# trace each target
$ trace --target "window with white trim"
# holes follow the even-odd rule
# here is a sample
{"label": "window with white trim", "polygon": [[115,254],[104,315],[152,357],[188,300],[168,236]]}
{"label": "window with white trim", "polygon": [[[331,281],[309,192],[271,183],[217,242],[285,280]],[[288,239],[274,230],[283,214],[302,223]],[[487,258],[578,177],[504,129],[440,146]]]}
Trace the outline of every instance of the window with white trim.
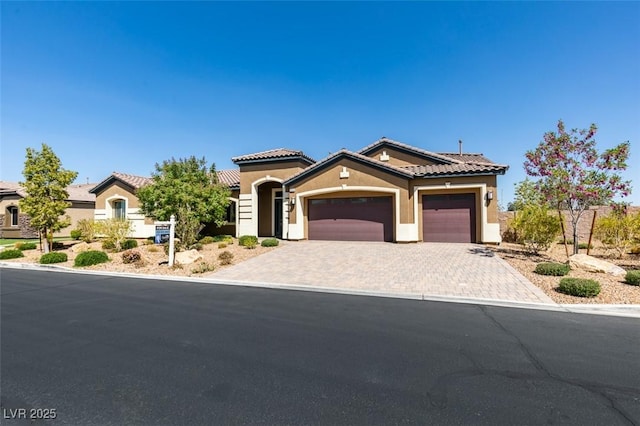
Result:
{"label": "window with white trim", "polygon": [[9,226],[13,227],[17,227],[19,224],[19,211],[18,207],[14,206],[8,206],[6,209],[6,213],[9,219],[4,222]]}
{"label": "window with white trim", "polygon": [[116,200],[112,201],[112,216],[113,218],[122,220],[126,219],[126,201],[122,199],[118,199],[120,200]]}

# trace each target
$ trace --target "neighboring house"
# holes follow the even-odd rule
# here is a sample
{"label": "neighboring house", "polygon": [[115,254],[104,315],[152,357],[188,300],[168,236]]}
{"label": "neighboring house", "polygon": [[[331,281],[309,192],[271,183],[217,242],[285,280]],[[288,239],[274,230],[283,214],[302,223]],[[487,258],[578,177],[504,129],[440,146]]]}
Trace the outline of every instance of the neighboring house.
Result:
{"label": "neighboring house", "polygon": [[[292,240],[344,240],[410,242],[420,241],[497,243],[501,241],[497,205],[497,176],[505,173],[509,166],[494,163],[481,154],[461,153],[437,153],[410,146],[384,137],[357,152],[341,150],[317,162],[300,151],[281,148],[232,158],[239,169],[218,172],[219,181],[231,187],[232,193],[227,225],[218,229],[208,228],[209,233],[268,236]],[[152,221],[137,215],[136,190],[149,179],[115,173],[92,190],[96,195],[96,219],[116,216],[118,210],[126,212],[126,218],[138,220],[137,237],[153,236]]]}
{"label": "neighboring house", "polygon": [[[0,222],[2,226],[0,229],[0,237],[5,238],[38,238],[38,230],[34,229],[30,226],[30,219],[28,215],[21,213],[19,203],[20,199],[24,198],[26,194],[25,190],[19,183],[13,182],[0,181]],[[55,237],[69,236],[70,232],[80,219],[92,219],[94,214],[95,202],[95,196],[88,191],[96,184],[80,184],[78,185],[70,185],[67,189],[69,196],[67,200],[72,205],[66,210],[66,214],[71,218],[71,225],[54,234]]]}
{"label": "neighboring house", "polygon": [[[143,186],[152,182],[151,178],[116,172],[114,172],[108,177],[90,190],[96,196],[94,220],[102,220],[111,218],[126,219],[132,221],[132,238],[146,238],[155,235],[154,218],[145,217],[140,211],[139,201],[136,195],[136,191]],[[237,201],[237,188],[239,175],[237,170],[217,172],[219,181],[230,186],[232,193],[231,201]],[[233,227],[226,226],[219,230],[220,233],[228,233],[235,234],[236,203],[232,203],[229,210],[228,217]],[[236,198],[233,198],[234,184]]]}

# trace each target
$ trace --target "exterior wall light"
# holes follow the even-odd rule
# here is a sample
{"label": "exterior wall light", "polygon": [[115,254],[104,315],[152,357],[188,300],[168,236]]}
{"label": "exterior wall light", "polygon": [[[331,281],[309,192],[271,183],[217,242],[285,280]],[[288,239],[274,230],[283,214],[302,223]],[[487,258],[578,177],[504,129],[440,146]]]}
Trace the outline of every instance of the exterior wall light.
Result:
{"label": "exterior wall light", "polygon": [[491,190],[487,192],[487,200],[493,200],[493,191]]}

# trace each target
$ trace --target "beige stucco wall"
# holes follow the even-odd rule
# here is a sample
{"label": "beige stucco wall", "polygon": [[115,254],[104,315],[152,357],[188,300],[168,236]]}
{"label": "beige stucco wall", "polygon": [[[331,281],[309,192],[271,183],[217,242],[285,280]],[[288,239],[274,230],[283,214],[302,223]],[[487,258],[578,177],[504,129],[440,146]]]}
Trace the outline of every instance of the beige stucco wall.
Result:
{"label": "beige stucco wall", "polygon": [[418,165],[425,165],[436,164],[435,162],[427,160],[420,156],[414,155],[400,151],[390,147],[382,147],[375,150],[366,155],[369,157],[380,161],[380,156],[385,150],[389,158],[388,163],[395,166]]}
{"label": "beige stucco wall", "polygon": [[[323,198],[343,196],[349,196],[340,194],[354,193],[348,188],[361,186],[399,189],[400,211],[400,223],[409,223],[412,219],[412,210],[408,204],[409,198],[408,190],[409,184],[407,178],[400,177],[364,164],[359,163],[347,158],[340,160],[335,164],[292,185],[295,190],[295,194],[300,194],[309,191],[340,187],[347,184],[346,190],[339,190],[330,194],[314,195],[313,198]],[[356,196],[364,196],[393,195],[387,192],[359,191]],[[297,223],[295,209],[290,212],[289,223]],[[349,173],[349,177],[345,179],[339,178],[344,166]],[[305,204],[303,212],[306,219],[307,209]]]}
{"label": "beige stucco wall", "polygon": [[72,206],[66,210],[66,214],[71,218],[71,225],[54,234],[55,237],[65,237],[70,235],[71,230],[76,229],[78,221],[84,219],[93,220],[94,216],[94,203],[86,203],[72,202]]}
{"label": "beige stucco wall", "polygon": [[280,162],[266,163],[261,163],[245,165],[240,165],[240,193],[245,194],[251,194],[251,187],[254,182],[267,176],[282,180],[286,180],[303,169],[309,166],[307,163],[300,161],[278,161]]}
{"label": "beige stucco wall", "polygon": [[112,207],[107,204],[107,199],[117,196],[127,198],[127,208],[139,208],[139,203],[138,199],[128,186],[116,181],[111,185],[106,188],[99,193],[96,194],[96,209],[109,209]]}

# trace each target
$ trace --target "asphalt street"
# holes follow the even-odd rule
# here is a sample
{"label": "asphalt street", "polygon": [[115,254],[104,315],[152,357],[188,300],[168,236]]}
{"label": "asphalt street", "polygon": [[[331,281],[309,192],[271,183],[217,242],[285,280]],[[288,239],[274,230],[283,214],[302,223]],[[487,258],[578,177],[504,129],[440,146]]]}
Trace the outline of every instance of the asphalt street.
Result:
{"label": "asphalt street", "polygon": [[[1,424],[102,425],[187,425],[234,424],[302,425],[450,424],[523,425],[529,424],[640,425],[640,319],[448,303],[367,297],[55,272],[0,269],[1,347],[0,387]],[[52,417],[56,419],[23,419],[21,408],[27,417]]]}

